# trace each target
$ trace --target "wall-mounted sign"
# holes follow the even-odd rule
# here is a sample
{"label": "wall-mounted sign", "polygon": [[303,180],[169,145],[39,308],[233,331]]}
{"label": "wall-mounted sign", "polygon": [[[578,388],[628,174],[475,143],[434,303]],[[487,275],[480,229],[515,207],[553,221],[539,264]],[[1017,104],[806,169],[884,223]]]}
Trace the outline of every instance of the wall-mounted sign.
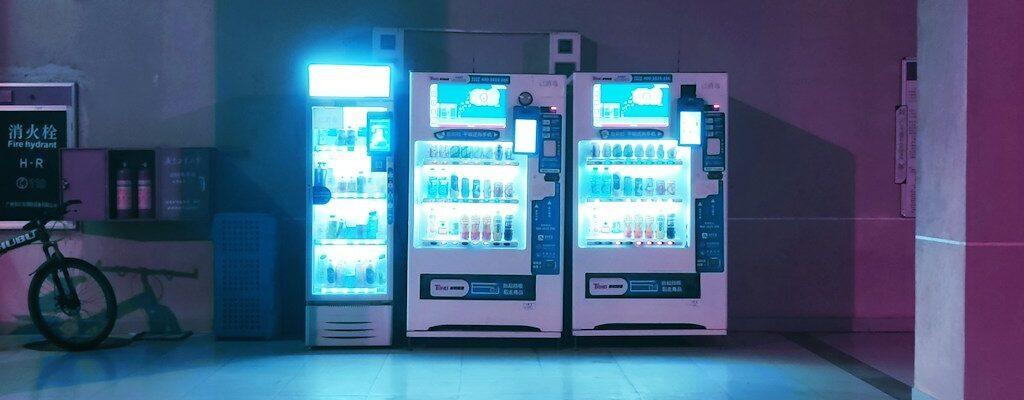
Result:
{"label": "wall-mounted sign", "polygon": [[40,211],[57,206],[61,202],[59,150],[68,146],[68,112],[66,107],[30,106],[12,106],[0,109],[0,130],[4,136],[0,146],[0,220],[28,220],[38,215]]}

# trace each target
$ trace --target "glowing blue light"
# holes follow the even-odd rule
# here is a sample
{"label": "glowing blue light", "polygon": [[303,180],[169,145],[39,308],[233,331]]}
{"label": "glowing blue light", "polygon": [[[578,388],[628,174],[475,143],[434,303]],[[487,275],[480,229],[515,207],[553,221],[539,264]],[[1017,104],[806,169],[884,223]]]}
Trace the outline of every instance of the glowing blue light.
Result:
{"label": "glowing blue light", "polygon": [[679,145],[688,146],[699,146],[701,143],[701,112],[697,111],[680,111],[679,126]]}
{"label": "glowing blue light", "polygon": [[387,65],[341,65],[313,64],[308,66],[309,80],[309,95],[313,97],[334,97],[345,98],[374,97],[381,98],[391,96],[391,67]]}

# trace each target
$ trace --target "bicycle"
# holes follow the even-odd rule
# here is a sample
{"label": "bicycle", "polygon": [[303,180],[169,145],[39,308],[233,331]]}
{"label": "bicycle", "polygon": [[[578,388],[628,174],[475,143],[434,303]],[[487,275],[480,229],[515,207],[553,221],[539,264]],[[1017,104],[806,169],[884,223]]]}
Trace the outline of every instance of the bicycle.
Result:
{"label": "bicycle", "polygon": [[91,264],[81,259],[64,257],[46,226],[49,222],[62,220],[63,216],[69,212],[68,207],[82,202],[77,200],[70,200],[51,210],[44,212],[21,228],[26,232],[0,243],[0,256],[15,249],[40,242],[46,259],[33,273],[28,292],[28,307],[33,324],[46,339],[57,346],[72,351],[92,349],[102,343],[111,333],[117,318],[117,304],[113,288],[101,271]]}

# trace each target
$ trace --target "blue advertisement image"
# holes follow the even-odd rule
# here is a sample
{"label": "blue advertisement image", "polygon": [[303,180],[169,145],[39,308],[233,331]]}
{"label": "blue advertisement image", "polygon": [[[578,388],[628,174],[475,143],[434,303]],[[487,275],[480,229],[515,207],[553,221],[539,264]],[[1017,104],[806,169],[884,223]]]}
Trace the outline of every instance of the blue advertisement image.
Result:
{"label": "blue advertisement image", "polygon": [[504,128],[506,124],[506,99],[507,85],[471,83],[436,83],[430,85],[430,127],[475,127]]}
{"label": "blue advertisement image", "polygon": [[669,122],[670,106],[669,85],[662,83],[604,83],[593,85],[593,122],[595,127],[667,127]]}

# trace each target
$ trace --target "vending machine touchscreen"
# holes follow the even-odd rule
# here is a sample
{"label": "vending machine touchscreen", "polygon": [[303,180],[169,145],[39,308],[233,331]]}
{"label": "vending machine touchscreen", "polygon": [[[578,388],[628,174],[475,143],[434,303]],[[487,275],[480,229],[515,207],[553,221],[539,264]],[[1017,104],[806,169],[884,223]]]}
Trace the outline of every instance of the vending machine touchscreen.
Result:
{"label": "vending machine touchscreen", "polygon": [[410,205],[408,263],[408,332],[409,337],[560,337],[562,327],[562,213],[563,197],[562,160],[563,114],[565,106],[565,77],[544,75],[487,75],[443,73],[411,73],[410,78]]}
{"label": "vending machine touchscreen", "polygon": [[570,82],[573,99],[574,220],[572,224],[572,327],[574,335],[714,335],[726,332],[725,171],[725,118],[728,98],[726,74],[623,74],[575,73]]}

